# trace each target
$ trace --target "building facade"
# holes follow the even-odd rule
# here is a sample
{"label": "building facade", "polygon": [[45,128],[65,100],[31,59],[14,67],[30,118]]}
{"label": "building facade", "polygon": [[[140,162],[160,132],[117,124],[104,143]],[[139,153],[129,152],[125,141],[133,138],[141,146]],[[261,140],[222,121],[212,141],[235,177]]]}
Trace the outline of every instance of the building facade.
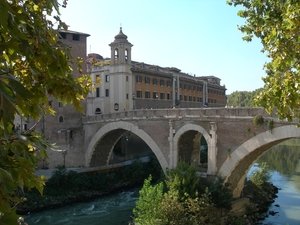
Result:
{"label": "building facade", "polygon": [[[87,99],[87,115],[92,115],[104,113],[111,113],[116,111],[125,110],[165,108],[179,107],[184,108],[200,108],[204,106],[215,107],[224,107],[226,104],[226,90],[225,86],[220,85],[220,78],[213,76],[204,76],[198,77],[181,72],[181,70],[173,67],[162,67],[155,65],[151,65],[141,62],[132,61],[131,49],[133,45],[128,40],[120,27],[120,32],[115,36],[115,40],[109,45],[111,48],[111,59],[99,61],[89,68],[94,83],[99,77],[102,81],[102,85],[95,85],[95,92],[90,93]],[[92,58],[94,54],[89,56]]]}
{"label": "building facade", "polygon": [[[203,107],[206,103],[210,107],[222,107],[226,105],[226,90],[225,86],[220,85],[220,79],[214,76],[200,77],[192,76],[182,72],[178,69],[173,67],[163,67],[151,65],[141,62],[132,61],[132,57],[131,50],[133,46],[128,40],[126,35],[120,30],[113,42],[109,45],[111,49],[111,54],[110,58],[104,58],[98,54],[90,54],[86,64],[82,65],[83,73],[90,73],[95,86],[88,96],[81,102],[85,111],[85,115],[75,110],[72,105],[64,105],[57,100],[49,97],[49,103],[55,112],[55,115],[47,115],[42,117],[39,122],[28,119],[25,120],[21,118],[15,123],[20,125],[21,131],[28,129],[34,125],[36,130],[44,134],[50,143],[56,143],[57,148],[49,149],[47,153],[48,158],[39,164],[39,168],[54,168],[59,165],[63,165],[67,167],[82,167],[85,165],[78,163],[78,158],[85,158],[84,132],[82,122],[83,117],[97,114],[117,112],[123,110],[152,109],[161,109],[173,107],[190,108],[196,108]],[[86,58],[87,38],[89,34],[82,33],[71,31],[61,31],[60,36],[60,41],[70,46],[74,57]],[[80,74],[74,66],[73,75],[77,78]],[[103,83],[101,85],[96,82],[99,77]]]}

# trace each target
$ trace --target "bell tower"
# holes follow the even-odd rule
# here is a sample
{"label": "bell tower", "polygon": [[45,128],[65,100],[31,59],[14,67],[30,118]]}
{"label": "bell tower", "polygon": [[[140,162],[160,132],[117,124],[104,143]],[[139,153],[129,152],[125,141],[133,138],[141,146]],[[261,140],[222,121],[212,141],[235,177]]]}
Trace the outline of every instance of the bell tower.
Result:
{"label": "bell tower", "polygon": [[120,33],[115,36],[115,41],[110,44],[111,50],[111,66],[125,64],[130,65],[131,63],[131,47],[133,46],[132,44],[128,42],[127,37],[122,31],[122,27],[121,27],[119,32]]}
{"label": "bell tower", "polygon": [[115,40],[109,45],[111,48],[110,71],[110,80],[109,78],[110,86],[110,93],[109,100],[110,112],[114,112],[124,110],[129,110],[133,109],[133,100],[132,96],[134,92],[134,88],[133,86],[134,82],[133,75],[131,69],[131,49],[133,45],[127,40],[127,36],[122,32],[122,27],[120,27],[119,33],[115,36]]}

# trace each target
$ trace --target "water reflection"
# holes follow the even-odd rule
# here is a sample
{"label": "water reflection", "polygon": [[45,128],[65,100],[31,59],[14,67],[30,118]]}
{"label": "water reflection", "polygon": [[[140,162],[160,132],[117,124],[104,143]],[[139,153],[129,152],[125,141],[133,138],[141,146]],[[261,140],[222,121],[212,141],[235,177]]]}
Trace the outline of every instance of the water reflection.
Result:
{"label": "water reflection", "polygon": [[277,212],[274,216],[269,215],[269,217],[264,220],[262,224],[275,225],[283,225],[287,224],[292,225],[300,225],[300,139],[292,139],[284,142],[274,147],[264,154],[258,161],[258,163],[265,162],[269,165],[270,170],[272,177],[271,182],[280,189],[278,194],[278,198],[276,198],[274,203],[271,206],[269,210]]}

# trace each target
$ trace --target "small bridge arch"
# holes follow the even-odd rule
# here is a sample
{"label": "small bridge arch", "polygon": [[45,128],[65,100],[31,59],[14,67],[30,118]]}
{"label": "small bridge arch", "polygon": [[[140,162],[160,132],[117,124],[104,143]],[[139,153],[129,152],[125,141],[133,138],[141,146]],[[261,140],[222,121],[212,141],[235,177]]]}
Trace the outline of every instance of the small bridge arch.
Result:
{"label": "small bridge arch", "polygon": [[240,197],[248,171],[256,160],[264,153],[272,147],[288,139],[300,137],[300,130],[297,126],[293,125],[284,126],[275,128],[271,131],[267,131],[256,136],[250,139],[244,143],[235,150],[230,155],[220,168],[219,173],[221,176],[226,177],[225,182],[230,183],[232,188],[233,197],[236,198]]}
{"label": "small bridge arch", "polygon": [[215,135],[216,127],[214,123],[211,124],[212,129],[210,135],[202,126],[195,124],[187,124],[183,126],[178,130],[174,136],[173,141],[174,141],[173,156],[173,164],[171,163],[174,169],[177,165],[179,159],[178,158],[180,154],[180,140],[183,138],[188,138],[192,139],[186,142],[187,143],[194,144],[188,148],[192,149],[192,154],[193,158],[197,157],[199,161],[200,159],[200,139],[203,135],[207,143],[208,149],[208,168],[207,173],[209,174],[213,174],[216,169],[216,150]]}
{"label": "small bridge arch", "polygon": [[[101,153],[101,158],[105,160],[105,162],[98,166],[106,165],[108,164],[110,156],[116,143],[122,136],[125,132],[129,131],[136,135],[140,138],[148,145],[155,155],[161,166],[165,170],[168,166],[168,164],[158,145],[154,141],[146,132],[131,123],[122,121],[112,122],[105,125],[96,132],[89,143],[87,149],[85,157],[86,161],[85,164],[86,168],[91,166],[92,159],[97,150]],[[101,147],[101,152],[97,147],[97,146]],[[104,151],[103,148],[107,148]]]}

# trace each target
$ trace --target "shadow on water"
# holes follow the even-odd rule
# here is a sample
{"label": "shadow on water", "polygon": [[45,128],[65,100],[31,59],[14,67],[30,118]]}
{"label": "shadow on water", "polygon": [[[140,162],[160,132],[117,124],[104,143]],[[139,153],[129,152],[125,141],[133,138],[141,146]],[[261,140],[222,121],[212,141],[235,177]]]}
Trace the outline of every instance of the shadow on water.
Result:
{"label": "shadow on water", "polygon": [[138,199],[138,195],[139,189],[132,189],[134,190],[121,192],[113,195],[93,200],[88,202],[71,204],[67,206],[56,209],[50,210],[45,211],[32,214],[25,217],[26,222],[31,225],[35,224],[50,225],[56,224],[57,225],[67,225],[65,224],[80,225],[84,224],[93,225],[97,225],[101,224],[110,225],[127,225],[131,220],[132,210],[135,206],[135,204]]}

